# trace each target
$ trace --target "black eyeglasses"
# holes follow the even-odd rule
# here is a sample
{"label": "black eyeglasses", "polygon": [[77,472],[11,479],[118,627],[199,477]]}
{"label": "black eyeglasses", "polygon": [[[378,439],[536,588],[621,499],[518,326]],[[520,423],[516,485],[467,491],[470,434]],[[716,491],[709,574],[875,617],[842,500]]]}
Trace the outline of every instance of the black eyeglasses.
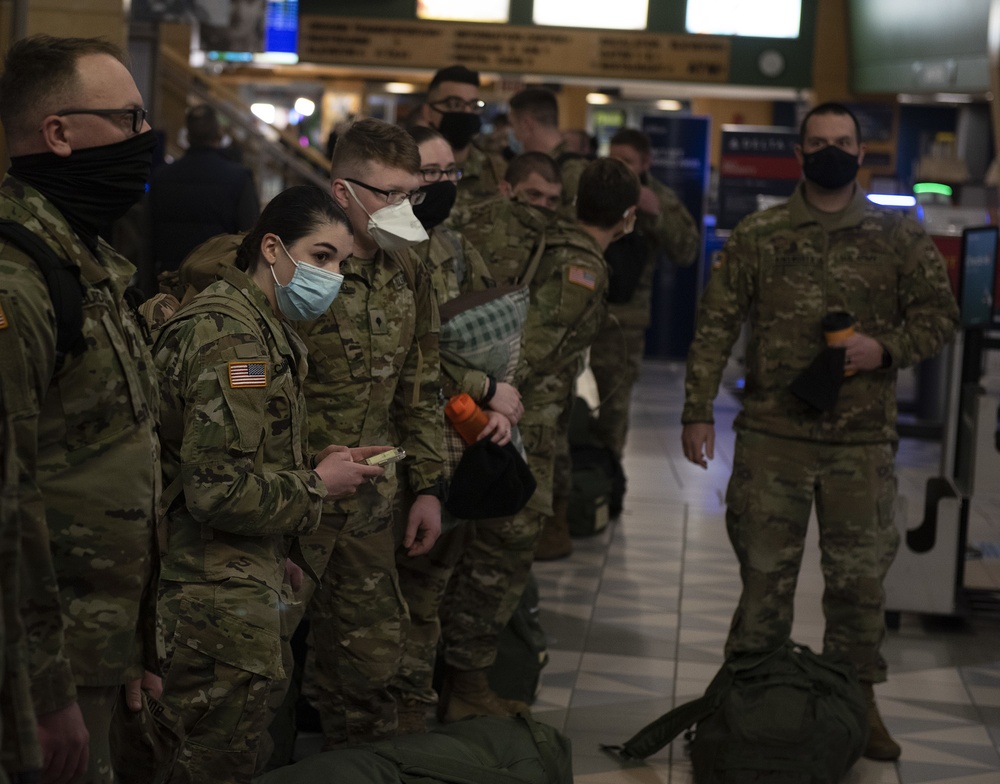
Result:
{"label": "black eyeglasses", "polygon": [[[122,108],[120,109],[72,109],[60,111],[55,113],[56,116],[63,116],[85,114],[112,118],[117,116],[123,118],[129,115],[131,131],[134,135],[140,133],[149,113],[147,109],[143,108]],[[123,124],[123,128],[128,127]]]}
{"label": "black eyeglasses", "polygon": [[478,114],[482,112],[486,106],[486,102],[480,99],[465,100],[457,96],[450,96],[427,104],[441,113],[450,112],[468,112]]}
{"label": "black eyeglasses", "polygon": [[343,178],[348,182],[358,185],[366,189],[383,197],[388,205],[395,206],[407,200],[414,206],[423,202],[426,194],[419,190],[408,192],[392,190],[384,190],[351,178]]}
{"label": "black eyeglasses", "polygon": [[446,179],[456,184],[461,179],[463,174],[462,170],[453,167],[448,169],[430,168],[420,170],[420,174],[424,182],[429,184],[439,182]]}

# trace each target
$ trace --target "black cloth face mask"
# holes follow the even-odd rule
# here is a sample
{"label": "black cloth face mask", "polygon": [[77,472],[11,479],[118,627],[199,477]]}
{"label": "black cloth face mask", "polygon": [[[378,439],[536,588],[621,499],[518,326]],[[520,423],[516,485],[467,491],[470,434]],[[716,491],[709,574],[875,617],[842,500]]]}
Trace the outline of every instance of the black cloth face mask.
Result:
{"label": "black cloth face mask", "polygon": [[443,180],[438,182],[423,186],[420,190],[425,193],[425,198],[421,203],[412,207],[414,214],[423,226],[425,230],[429,231],[447,219],[457,197],[457,185],[447,180]]}
{"label": "black cloth face mask", "polygon": [[438,130],[453,149],[459,150],[468,147],[472,140],[481,128],[481,119],[478,115],[467,112],[443,112]]}
{"label": "black cloth face mask", "polygon": [[62,157],[49,152],[18,156],[11,159],[10,174],[37,190],[56,206],[75,231],[92,249],[96,248],[98,234],[106,235],[114,221],[121,217],[144,195],[149,178],[156,137],[151,130],[112,144],[75,150],[68,156]]}
{"label": "black cloth face mask", "polygon": [[805,178],[819,186],[831,190],[835,190],[845,186],[853,181],[856,177],[859,167],[857,154],[851,154],[831,144],[819,150],[811,153],[803,153],[803,173]]}

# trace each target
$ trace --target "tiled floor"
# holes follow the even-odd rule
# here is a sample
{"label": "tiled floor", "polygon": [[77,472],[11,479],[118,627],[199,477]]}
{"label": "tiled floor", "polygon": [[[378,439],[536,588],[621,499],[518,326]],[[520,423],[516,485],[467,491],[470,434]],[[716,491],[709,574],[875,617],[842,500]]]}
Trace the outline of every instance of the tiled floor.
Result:
{"label": "tiled floor", "polygon": [[[683,366],[671,363],[647,363],[636,396],[625,466],[630,483],[623,516],[598,537],[575,540],[575,553],[567,560],[535,564],[542,597],[542,621],[548,637],[551,661],[543,673],[542,689],[532,712],[562,730],[573,740],[575,780],[579,784],[684,784],[693,778],[680,740],[642,764],[625,768],[599,748],[601,743],[617,743],[676,704],[700,695],[722,662],[721,651],[739,589],[736,564],[725,533],[722,500],[732,460],[732,419],[739,404],[725,391],[717,402],[717,455],[706,472],[686,462],[681,455],[679,415],[683,396]],[[876,689],[884,719],[904,750],[899,764],[860,761],[847,777],[850,784],[997,784],[1000,780],[1000,615],[990,600],[960,620],[903,613],[898,629],[890,632],[884,651],[890,665],[890,680]],[[997,588],[1000,571],[1000,517],[996,503],[976,505],[970,520],[969,542],[983,553],[984,559],[969,563],[966,581]],[[822,588],[814,539],[809,548],[799,585],[793,639],[819,650],[823,625],[819,602]],[[921,441],[903,441],[899,454],[900,486],[910,516],[922,510],[924,479],[938,473],[938,445]]]}

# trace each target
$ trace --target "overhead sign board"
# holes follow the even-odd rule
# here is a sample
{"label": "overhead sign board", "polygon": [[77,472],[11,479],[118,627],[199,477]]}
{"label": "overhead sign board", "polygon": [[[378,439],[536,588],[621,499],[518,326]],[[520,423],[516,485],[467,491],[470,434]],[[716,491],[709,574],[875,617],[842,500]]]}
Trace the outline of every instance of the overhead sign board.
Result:
{"label": "overhead sign board", "polygon": [[299,62],[347,65],[391,65],[401,68],[440,68],[457,62],[482,71],[725,83],[729,73],[730,43],[725,37],[663,34],[640,31],[615,31],[551,27],[474,24],[305,15],[300,18]]}

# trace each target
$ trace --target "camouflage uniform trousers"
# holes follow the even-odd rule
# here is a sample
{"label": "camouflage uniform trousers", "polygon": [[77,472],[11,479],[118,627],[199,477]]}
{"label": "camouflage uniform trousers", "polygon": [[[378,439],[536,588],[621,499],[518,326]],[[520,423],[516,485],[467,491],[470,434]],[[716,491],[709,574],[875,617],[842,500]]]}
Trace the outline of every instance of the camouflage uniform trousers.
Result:
{"label": "camouflage uniform trousers", "polygon": [[269,719],[268,698],[274,683],[281,676],[278,634],[271,635],[264,646],[268,651],[262,656],[256,640],[252,645],[238,633],[242,622],[233,615],[234,622],[228,628],[215,624],[216,617],[200,616],[188,602],[210,600],[214,591],[227,592],[224,582],[217,584],[163,583],[160,589],[160,603],[163,613],[167,654],[161,701],[166,711],[179,717],[183,732],[183,740],[173,768],[166,780],[172,784],[214,784],[220,781],[250,783],[256,770],[261,735],[265,732]]}
{"label": "camouflage uniform trousers", "polygon": [[465,671],[489,668],[495,662],[499,637],[515,610],[526,585],[543,519],[539,513],[525,509],[519,514],[509,517],[480,520],[469,524],[472,534],[463,551],[445,592],[440,611],[445,661],[450,667]]}
{"label": "camouflage uniform trousers", "polygon": [[[536,547],[547,520],[553,516],[553,507],[568,498],[571,484],[568,433],[573,370],[563,375],[560,381],[550,377],[545,381],[564,394],[561,402],[534,402],[526,397],[524,415],[518,425],[524,444],[528,465],[537,481],[537,489],[525,508],[512,517],[475,522],[475,537],[466,548],[449,584],[441,609],[442,633],[446,662],[457,669],[474,670],[491,666],[495,661],[499,636],[515,611],[528,581]],[[545,395],[549,401],[561,395]]]}
{"label": "camouflage uniform trousers", "polygon": [[739,561],[743,589],[726,644],[725,655],[774,649],[790,637],[795,591],[811,509],[815,500],[820,535],[821,565],[825,586],[822,604],[826,622],[823,651],[844,657],[856,666],[861,680],[876,683],[886,680],[886,664],[879,651],[885,635],[883,581],[896,553],[899,537],[893,518],[896,488],[893,444],[835,444],[775,437],[752,431],[738,432],[733,472],[727,491],[727,531]]}
{"label": "camouflage uniform trousers", "polygon": [[620,460],[623,454],[629,426],[629,415],[632,390],[639,376],[645,341],[645,328],[623,327],[611,319],[607,319],[591,346],[589,364],[597,385],[600,401],[597,426],[603,443],[611,449]]}
{"label": "camouflage uniform trousers", "polygon": [[322,577],[306,607],[310,623],[310,647],[302,691],[321,715],[325,750],[368,742],[393,735],[397,726],[396,704],[388,685],[398,669],[401,656],[402,631],[407,620],[407,607],[401,592],[395,561],[395,543],[391,500],[380,497],[375,506],[352,512],[324,512],[317,532],[299,538],[304,553],[314,569],[323,558],[317,551],[328,550],[326,568],[315,569]]}
{"label": "camouflage uniform trousers", "polygon": [[[411,557],[400,547],[397,551],[397,566],[401,587],[409,612],[409,619],[404,631],[401,664],[392,681],[391,687],[399,705],[432,705],[437,703],[437,695],[433,688],[433,676],[438,644],[441,637],[440,607],[450,579],[459,560],[473,535],[474,530],[472,521],[458,521],[451,517],[447,531],[443,532],[430,552],[421,556]],[[397,538],[400,542],[405,531],[406,516],[399,514],[396,526]],[[442,509],[443,522],[449,518],[447,511]],[[408,506],[403,504],[398,511],[403,512]]]}

